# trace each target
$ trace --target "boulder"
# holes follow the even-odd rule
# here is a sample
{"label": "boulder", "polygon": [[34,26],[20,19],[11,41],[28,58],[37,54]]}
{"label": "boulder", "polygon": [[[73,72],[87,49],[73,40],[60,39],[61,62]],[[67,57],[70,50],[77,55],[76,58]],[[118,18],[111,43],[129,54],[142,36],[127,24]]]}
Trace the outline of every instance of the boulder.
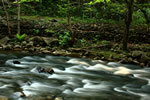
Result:
{"label": "boulder", "polygon": [[44,44],[48,46],[52,45],[58,42],[58,39],[50,37],[42,37],[43,41]]}
{"label": "boulder", "polygon": [[139,59],[142,55],[144,52],[140,51],[132,51],[131,54],[132,57],[136,59]]}
{"label": "boulder", "polygon": [[38,36],[35,36],[30,38],[26,41],[30,41],[28,42],[33,41],[36,43],[42,42],[43,41],[42,37]]}
{"label": "boulder", "polygon": [[150,60],[150,57],[145,53],[143,54],[142,55],[140,59],[140,62],[143,63],[147,64]]}
{"label": "boulder", "polygon": [[11,39],[7,36],[3,38],[0,40],[0,45],[2,45],[3,43],[3,45],[8,43],[10,40]]}

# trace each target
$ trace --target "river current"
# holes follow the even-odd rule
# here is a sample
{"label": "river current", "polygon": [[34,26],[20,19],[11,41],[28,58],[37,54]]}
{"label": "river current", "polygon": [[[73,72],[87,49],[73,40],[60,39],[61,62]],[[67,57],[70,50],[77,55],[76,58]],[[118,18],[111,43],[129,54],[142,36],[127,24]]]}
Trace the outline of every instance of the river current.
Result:
{"label": "river current", "polygon": [[[50,95],[63,97],[64,100],[150,100],[150,68],[142,68],[139,66],[133,65],[129,65],[121,64],[113,62],[107,62],[103,63],[102,61],[98,60],[92,60],[86,59],[57,56],[42,55],[38,55],[24,54],[23,55],[14,53],[0,53],[0,96],[4,96],[8,97],[12,100],[28,100],[28,97],[35,96],[46,96]],[[40,73],[37,71],[37,67],[49,67],[53,68],[54,72],[52,75],[47,73]],[[27,97],[21,97],[21,91],[22,91]],[[14,64],[13,61],[19,61],[21,64]]]}

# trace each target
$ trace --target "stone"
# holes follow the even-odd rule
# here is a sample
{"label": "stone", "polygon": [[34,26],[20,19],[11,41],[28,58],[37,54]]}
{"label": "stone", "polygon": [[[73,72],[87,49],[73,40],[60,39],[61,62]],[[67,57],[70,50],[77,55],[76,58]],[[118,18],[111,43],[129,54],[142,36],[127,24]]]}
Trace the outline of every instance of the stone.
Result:
{"label": "stone", "polygon": [[61,97],[56,97],[55,100],[63,100],[63,98]]}
{"label": "stone", "polygon": [[34,43],[35,42],[31,41],[25,46],[28,48],[33,47]]}
{"label": "stone", "polygon": [[141,51],[132,51],[131,54],[132,57],[138,59],[142,56],[143,52]]}
{"label": "stone", "polygon": [[45,45],[49,46],[58,42],[58,39],[57,39],[50,37],[42,37],[44,44],[47,44]]}
{"label": "stone", "polygon": [[129,64],[130,63],[134,62],[133,61],[133,60],[130,56],[128,59]]}
{"label": "stone", "polygon": [[54,72],[54,70],[50,67],[37,67],[38,72],[41,73],[46,73],[53,74]]}
{"label": "stone", "polygon": [[126,58],[121,59],[119,62],[119,63],[126,64],[128,63],[128,58],[124,57]]}
{"label": "stone", "polygon": [[16,48],[21,48],[21,46],[17,44],[13,47]]}
{"label": "stone", "polygon": [[12,48],[12,47],[9,43],[7,46],[6,44],[5,50],[11,50]]}
{"label": "stone", "polygon": [[10,100],[8,98],[1,96],[0,95],[0,100]]}
{"label": "stone", "polygon": [[51,53],[51,51],[47,50],[43,50],[42,53],[47,54]]}
{"label": "stone", "polygon": [[54,50],[56,51],[52,52],[53,55],[57,55],[58,57],[58,55],[65,56],[71,55],[71,52],[69,52],[65,50]]}
{"label": "stone", "polygon": [[43,97],[38,96],[34,97],[28,97],[28,100],[54,100],[53,97],[47,96],[48,97]]}
{"label": "stone", "polygon": [[42,37],[38,36],[35,36],[28,39],[29,43],[31,41],[37,42],[38,43],[43,41]]}
{"label": "stone", "polygon": [[23,46],[27,45],[27,43],[28,42],[24,41],[22,43]]}
{"label": "stone", "polygon": [[12,64],[22,64],[18,61],[16,60],[12,62],[14,63]]}
{"label": "stone", "polygon": [[3,38],[0,40],[0,45],[5,44],[7,44],[10,40],[11,39],[7,36]]}
{"label": "stone", "polygon": [[150,61],[150,57],[147,56],[145,52],[144,55],[143,53],[140,59],[141,62],[146,63]]}

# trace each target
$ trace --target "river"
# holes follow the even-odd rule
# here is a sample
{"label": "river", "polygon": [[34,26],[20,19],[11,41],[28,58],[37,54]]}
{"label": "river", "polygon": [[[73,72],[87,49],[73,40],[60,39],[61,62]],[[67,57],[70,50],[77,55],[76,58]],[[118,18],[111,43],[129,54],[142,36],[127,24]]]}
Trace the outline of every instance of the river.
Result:
{"label": "river", "polygon": [[[80,58],[76,58],[59,56],[40,55],[32,54],[7,53],[0,53],[0,96],[4,96],[8,97],[12,100],[28,100],[29,97],[34,96],[47,96],[49,95],[63,97],[64,100],[150,100],[150,68],[141,68],[140,66],[115,63],[116,62],[105,62],[105,64],[99,60],[92,60]],[[53,74],[45,73],[40,73],[37,71],[37,67],[49,67],[53,68],[54,72]],[[21,91],[22,91],[27,97],[21,97]],[[21,64],[14,64],[13,61],[19,61]]]}

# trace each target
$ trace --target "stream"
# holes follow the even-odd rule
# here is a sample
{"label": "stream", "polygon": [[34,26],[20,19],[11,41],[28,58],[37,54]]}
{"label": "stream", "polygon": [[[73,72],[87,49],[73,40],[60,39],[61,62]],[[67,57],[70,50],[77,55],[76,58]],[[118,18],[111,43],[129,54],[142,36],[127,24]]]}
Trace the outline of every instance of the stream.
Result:
{"label": "stream", "polygon": [[[64,100],[150,100],[150,68],[142,68],[139,66],[133,65],[121,64],[113,62],[105,62],[105,64],[99,60],[92,60],[80,58],[76,58],[59,56],[42,55],[30,54],[8,53],[0,53],[0,96],[5,96],[10,98],[10,100],[28,100],[29,97],[36,96],[51,96],[63,97]],[[39,73],[36,67],[49,67],[53,68],[54,72],[53,74],[45,73]],[[22,98],[20,90],[27,96],[23,97]],[[14,64],[13,61],[19,61],[21,64]]]}

